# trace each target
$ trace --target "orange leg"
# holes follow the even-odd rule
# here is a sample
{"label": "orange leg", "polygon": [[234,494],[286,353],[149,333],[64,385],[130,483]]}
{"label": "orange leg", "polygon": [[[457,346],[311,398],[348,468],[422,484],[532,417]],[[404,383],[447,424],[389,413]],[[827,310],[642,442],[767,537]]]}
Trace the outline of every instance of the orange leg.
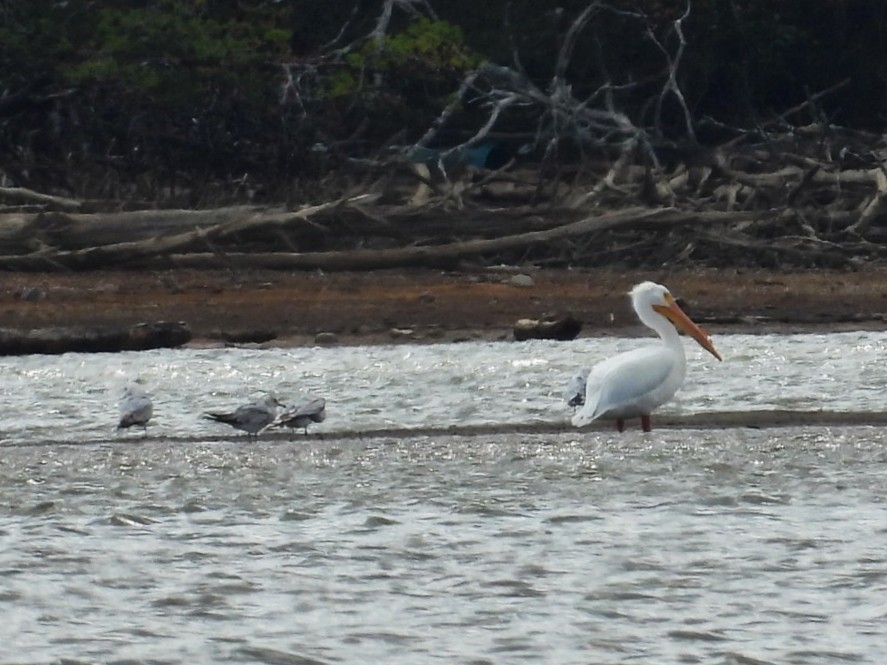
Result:
{"label": "orange leg", "polygon": [[641,423],[643,432],[651,432],[652,428],[651,419],[651,415],[641,415]]}
{"label": "orange leg", "polygon": [[624,431],[625,427],[625,423],[624,419],[620,418],[616,418],[616,427],[617,431],[621,433]]}

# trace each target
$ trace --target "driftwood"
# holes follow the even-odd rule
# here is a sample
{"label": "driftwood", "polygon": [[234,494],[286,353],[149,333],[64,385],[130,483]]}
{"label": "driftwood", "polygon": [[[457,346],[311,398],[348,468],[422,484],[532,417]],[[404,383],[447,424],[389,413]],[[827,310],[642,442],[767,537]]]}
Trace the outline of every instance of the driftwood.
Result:
{"label": "driftwood", "polygon": [[[489,239],[478,239],[428,246],[412,246],[389,249],[363,249],[307,253],[289,252],[226,253],[222,256],[216,253],[174,253],[175,249],[196,240],[224,236],[231,229],[217,228],[214,233],[200,230],[175,236],[67,252],[40,253],[16,256],[0,256],[0,269],[33,270],[57,268],[89,268],[126,265],[130,267],[145,267],[144,259],[149,256],[153,263],[158,255],[166,256],[169,263],[177,267],[200,268],[218,267],[221,261],[228,265],[295,270],[365,270],[417,266],[451,266],[463,259],[521,249],[623,226],[638,228],[692,224],[704,227],[720,223],[750,221],[759,217],[759,213],[726,213],[715,211],[697,213],[666,208],[648,209],[635,207],[603,215],[594,215],[575,222],[542,231],[533,231]],[[265,219],[252,219],[250,224],[237,224],[241,230],[263,224],[280,222],[276,216],[270,222]]]}
{"label": "driftwood", "polygon": [[[493,263],[535,262],[539,265],[602,265],[629,261],[640,268],[680,262],[715,265],[777,265],[851,267],[887,256],[884,240],[887,209],[887,142],[882,136],[809,125],[783,135],[750,137],[718,147],[685,147],[651,165],[644,151],[623,150],[593,167],[587,162],[570,182],[562,171],[549,187],[543,173],[525,166],[504,171],[452,170],[429,191],[426,178],[413,169],[390,169],[387,163],[362,164],[362,175],[378,172],[361,193],[290,211],[281,206],[239,206],[208,210],[154,210],[82,214],[70,200],[0,189],[0,203],[26,202],[14,212],[0,214],[0,269],[41,271],[116,268],[268,268],[290,270],[360,270],[423,266],[454,267],[465,261]],[[415,204],[418,189],[423,190],[423,204]]]}
{"label": "driftwood", "polygon": [[0,329],[0,355],[45,354],[57,354],[69,352],[114,352],[128,350],[145,350],[159,348],[172,348],[180,346],[191,340],[191,333],[186,324],[179,322],[157,322],[140,324],[127,328],[97,328],[93,329],[73,328],[50,328],[30,330]]}
{"label": "driftwood", "polygon": [[513,336],[516,341],[524,341],[532,339],[545,339],[561,341],[569,341],[575,339],[581,331],[583,323],[569,314],[552,316],[539,319],[520,319],[513,325]]}
{"label": "driftwood", "polygon": [[49,205],[58,210],[77,211],[81,209],[82,203],[78,200],[57,196],[53,196],[30,190],[26,188],[8,187],[0,187],[0,198],[9,204],[26,204]]}

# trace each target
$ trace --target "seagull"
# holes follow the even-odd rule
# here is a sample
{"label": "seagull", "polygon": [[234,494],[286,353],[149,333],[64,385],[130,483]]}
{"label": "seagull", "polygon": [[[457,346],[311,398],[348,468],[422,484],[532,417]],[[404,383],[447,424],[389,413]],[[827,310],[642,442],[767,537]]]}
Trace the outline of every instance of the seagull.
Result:
{"label": "seagull", "polygon": [[144,430],[145,435],[147,435],[147,425],[153,414],[153,402],[142,387],[135,383],[129,383],[125,388],[119,404],[120,412],[120,418],[116,431],[134,426],[141,426]]}
{"label": "seagull", "polygon": [[572,424],[580,427],[600,418],[615,419],[617,431],[623,432],[626,418],[640,417],[643,432],[651,431],[651,411],[672,399],[684,381],[686,370],[685,350],[677,329],[684,331],[718,360],[722,359],[706,333],[686,315],[665,286],[647,281],[635,286],[630,293],[633,307],[640,321],[659,335],[660,343],[615,355],[595,365],[588,374],[584,406],[572,417]]}
{"label": "seagull", "polygon": [[571,377],[563,396],[564,400],[569,407],[576,407],[584,405],[585,401],[586,387],[587,378],[591,370],[586,368],[581,370]]}
{"label": "seagull", "polygon": [[264,398],[238,407],[232,412],[208,412],[204,414],[204,418],[229,425],[248,434],[248,440],[256,440],[259,432],[269,425],[276,419],[277,409],[281,404],[274,395],[269,395]]}
{"label": "seagull", "polygon": [[307,436],[309,424],[313,422],[318,423],[322,422],[326,419],[325,403],[325,399],[321,397],[308,395],[299,400],[297,403],[288,407],[279,415],[275,427],[304,428],[304,432]]}

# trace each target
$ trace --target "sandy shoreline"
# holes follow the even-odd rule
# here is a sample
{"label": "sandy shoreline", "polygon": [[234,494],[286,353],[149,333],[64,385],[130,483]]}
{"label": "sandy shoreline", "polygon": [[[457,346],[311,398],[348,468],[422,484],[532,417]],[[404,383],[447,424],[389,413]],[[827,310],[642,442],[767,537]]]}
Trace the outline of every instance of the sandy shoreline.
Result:
{"label": "sandy shoreline", "polygon": [[[882,428],[887,425],[887,413],[871,412],[787,411],[770,410],[764,411],[711,412],[680,415],[664,413],[653,415],[653,433],[641,433],[638,421],[629,421],[623,434],[616,433],[612,420],[597,421],[581,429],[572,426],[567,411],[561,420],[481,425],[457,425],[444,427],[388,428],[358,431],[354,430],[316,429],[306,435],[299,432],[264,431],[259,436],[260,444],[285,445],[308,443],[332,446],[364,442],[411,439],[445,440],[457,437],[533,436],[569,436],[579,440],[588,436],[606,434],[617,438],[654,437],[659,430],[709,430],[748,429],[762,430],[813,427],[875,427]],[[209,436],[171,436],[152,433],[149,428],[148,435],[126,432],[107,439],[82,441],[68,444],[74,446],[101,443],[111,443],[125,445],[156,442],[185,444],[208,440],[237,444],[245,443],[247,437],[240,432],[227,431]],[[21,445],[30,447],[44,445],[54,447],[61,445],[55,438],[43,441],[29,441],[21,444],[8,440],[0,441],[4,447]]]}
{"label": "sandy shoreline", "polygon": [[666,284],[685,304],[686,310],[714,334],[733,332],[758,333],[887,329],[887,270],[873,269],[851,272],[782,273],[757,270],[645,272],[606,270],[583,271],[502,269],[458,272],[408,271],[345,273],[291,273],[271,271],[204,271],[170,270],[158,272],[11,273],[4,276],[0,298],[4,328],[18,330],[62,328],[128,327],[144,322],[185,321],[193,335],[192,346],[249,343],[289,346],[328,344],[431,343],[477,339],[510,340],[516,320],[569,313],[584,323],[580,336],[647,334],[635,321],[626,294],[633,284],[648,278]]}

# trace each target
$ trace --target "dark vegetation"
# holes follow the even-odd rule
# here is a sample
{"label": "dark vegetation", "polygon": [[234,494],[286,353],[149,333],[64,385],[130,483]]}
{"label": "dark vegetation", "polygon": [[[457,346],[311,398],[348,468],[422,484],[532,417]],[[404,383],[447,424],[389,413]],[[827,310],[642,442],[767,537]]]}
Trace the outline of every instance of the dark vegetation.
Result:
{"label": "dark vegetation", "polygon": [[203,267],[237,260],[274,268],[362,269],[412,265],[461,265],[465,260],[563,266],[737,265],[856,268],[884,258],[887,145],[881,132],[887,100],[887,5],[879,0],[534,0],[287,0],[0,0],[0,269],[43,269],[170,264]]}

